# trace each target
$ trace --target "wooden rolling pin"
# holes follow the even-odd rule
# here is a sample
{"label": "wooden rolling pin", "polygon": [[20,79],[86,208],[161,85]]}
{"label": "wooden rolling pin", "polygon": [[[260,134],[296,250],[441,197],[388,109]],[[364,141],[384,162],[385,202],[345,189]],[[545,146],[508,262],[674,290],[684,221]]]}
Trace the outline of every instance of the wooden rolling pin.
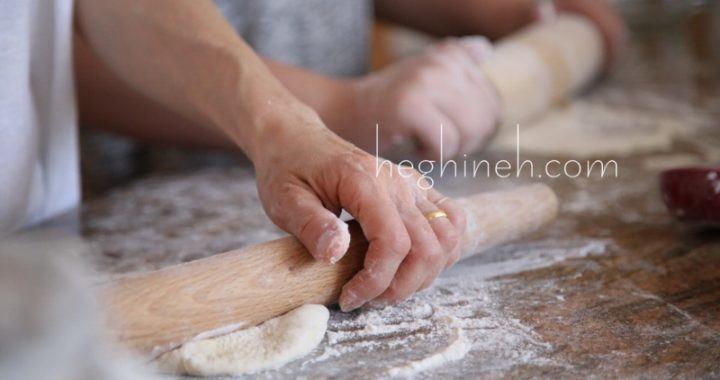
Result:
{"label": "wooden rolling pin", "polygon": [[567,98],[591,82],[601,70],[605,59],[605,49],[601,33],[592,21],[579,15],[561,14],[552,20],[534,24],[502,40],[495,46],[494,53],[483,66],[483,70],[496,89],[502,102],[502,125],[511,126],[513,134],[515,125],[534,120],[553,105]]}
{"label": "wooden rolling pin", "polygon": [[[351,223],[352,240],[346,256],[334,266],[315,261],[296,238],[288,237],[152,272],[135,275],[105,285],[107,313],[111,332],[122,344],[152,358],[191,340],[216,336],[241,328],[255,325],[307,303],[330,305],[336,303],[342,287],[361,268],[368,244],[356,223]],[[507,191],[484,193],[458,200],[467,212],[468,225],[463,244],[463,258],[474,255],[490,247],[516,239],[537,229],[555,218],[558,206],[555,194],[546,185],[533,185]]]}

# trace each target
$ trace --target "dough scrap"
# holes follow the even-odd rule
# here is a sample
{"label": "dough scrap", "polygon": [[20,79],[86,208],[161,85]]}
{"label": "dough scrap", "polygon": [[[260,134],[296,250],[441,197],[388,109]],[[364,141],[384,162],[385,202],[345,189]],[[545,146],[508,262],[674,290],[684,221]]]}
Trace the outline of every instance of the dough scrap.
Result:
{"label": "dough scrap", "polygon": [[159,357],[155,363],[161,372],[175,374],[184,374],[198,376],[237,375],[257,372],[262,370],[278,368],[311,352],[322,340],[326,332],[329,312],[325,306],[308,304],[293,310],[284,315],[267,321],[260,325],[215,338],[189,342],[178,348]]}

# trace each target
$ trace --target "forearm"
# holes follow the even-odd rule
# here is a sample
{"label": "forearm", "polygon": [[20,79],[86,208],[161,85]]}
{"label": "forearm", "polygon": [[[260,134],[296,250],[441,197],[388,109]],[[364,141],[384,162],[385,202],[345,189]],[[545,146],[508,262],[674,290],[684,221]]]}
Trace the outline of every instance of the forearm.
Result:
{"label": "forearm", "polygon": [[267,59],[263,59],[274,76],[299,99],[317,112],[328,127],[345,139],[352,137],[347,135],[348,126],[353,123],[356,111],[353,80],[349,79],[331,77],[319,74],[301,68]]}
{"label": "forearm", "polygon": [[452,36],[481,34],[494,39],[508,34],[537,19],[537,2],[533,0],[446,0],[442,1],[434,0],[375,0],[376,12],[379,18],[429,33],[442,36]]}
{"label": "forearm", "polygon": [[[255,148],[275,133],[278,125],[296,123],[297,115],[308,112],[269,72],[263,63],[237,35],[209,0],[132,0],[120,2],[93,0],[79,0],[77,4],[78,23],[82,33],[102,59],[127,83],[149,97],[197,124],[217,129],[234,141],[252,158],[256,155]],[[309,123],[299,123],[298,128]],[[276,112],[279,108],[286,112]]]}
{"label": "forearm", "polygon": [[106,65],[81,36],[75,33],[73,40],[75,79],[79,118],[81,126],[99,129],[128,136],[144,143],[177,145],[192,148],[214,148],[237,149],[236,145],[226,136],[217,130],[205,127],[189,120],[137,91],[120,78]]}

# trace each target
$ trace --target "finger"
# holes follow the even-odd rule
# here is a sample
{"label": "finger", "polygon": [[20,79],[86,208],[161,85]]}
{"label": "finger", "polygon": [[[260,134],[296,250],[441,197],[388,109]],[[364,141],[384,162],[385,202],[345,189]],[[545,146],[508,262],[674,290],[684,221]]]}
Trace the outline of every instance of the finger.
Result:
{"label": "finger", "polygon": [[494,92],[490,91],[488,87],[471,87],[466,83],[454,91],[456,95],[442,97],[437,100],[438,108],[455,127],[454,132],[458,134],[460,143],[457,149],[457,154],[470,154],[481,148],[489,139],[496,129],[497,121],[499,117],[499,103]]}
{"label": "finger", "polygon": [[364,234],[369,242],[368,250],[364,262],[364,268],[353,277],[343,288],[339,301],[340,306],[343,311],[348,311],[360,307],[368,301],[376,297],[387,289],[396,273],[398,268],[410,251],[411,241],[407,231],[394,203],[389,195],[362,180],[350,180],[344,185],[352,188],[341,189],[340,198],[342,205],[360,224]]}
{"label": "finger", "polygon": [[467,225],[466,215],[463,209],[453,200],[444,196],[434,189],[428,190],[428,200],[435,204],[440,209],[444,211],[448,215],[448,219],[454,227],[457,235],[456,243],[450,252],[450,257],[445,269],[455,264],[460,258],[463,241]]}
{"label": "finger", "polygon": [[412,121],[415,126],[415,134],[420,147],[419,152],[421,156],[428,158],[437,160],[441,158],[451,158],[457,156],[461,143],[459,133],[456,126],[452,120],[438,110],[433,108],[431,112],[425,114],[422,120]]}
{"label": "finger", "polygon": [[[458,259],[459,253],[459,248],[460,234],[449,218],[449,214],[442,208],[426,199],[420,199],[418,202],[418,207],[425,216],[435,233],[442,248],[442,259],[430,271],[418,290],[422,290],[430,286],[444,269],[448,267]],[[448,216],[433,217],[433,213],[440,211]]]}
{"label": "finger", "polygon": [[413,204],[405,202],[399,208],[412,242],[412,247],[408,255],[399,268],[389,287],[377,300],[381,303],[391,303],[403,300],[415,293],[428,279],[437,275],[442,269],[446,261],[441,244],[436,236],[433,228],[420,210]]}
{"label": "finger", "polygon": [[323,207],[322,202],[306,187],[294,184],[289,186],[278,196],[275,205],[268,209],[269,216],[279,227],[298,238],[315,259],[331,263],[337,262],[349,250],[350,236],[347,224],[338,218],[334,213]]}
{"label": "finger", "polygon": [[491,49],[486,39],[466,38],[454,43],[445,45],[438,53],[443,54],[437,58],[442,61],[448,77],[443,91],[435,91],[435,102],[444,116],[456,126],[460,141],[458,153],[470,153],[481,147],[489,138],[495,129],[500,112],[500,102],[496,90],[480,69],[480,64],[490,53]]}
{"label": "finger", "polygon": [[[445,265],[458,244],[459,238],[458,231],[449,218],[449,216],[443,208],[437,206],[426,198],[421,198],[416,200],[416,204],[418,208],[430,225],[442,249],[442,254],[445,259],[442,266],[438,271],[444,269]],[[438,216],[436,212],[441,212],[446,214],[446,216]]]}

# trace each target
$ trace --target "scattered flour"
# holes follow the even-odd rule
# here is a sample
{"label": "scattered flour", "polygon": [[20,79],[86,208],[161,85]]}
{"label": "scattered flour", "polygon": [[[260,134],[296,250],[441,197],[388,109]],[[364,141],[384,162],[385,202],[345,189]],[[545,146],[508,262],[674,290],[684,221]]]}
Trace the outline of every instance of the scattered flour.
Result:
{"label": "scattered flour", "polygon": [[[606,254],[614,245],[610,239],[577,239],[566,234],[560,224],[543,238],[513,244],[492,250],[464,261],[444,274],[433,287],[398,305],[380,309],[366,309],[352,313],[331,312],[324,341],[303,359],[291,361],[277,369],[254,372],[252,378],[267,379],[295,377],[299,374],[313,374],[321,378],[351,378],[361,370],[364,377],[388,377],[393,369],[404,376],[410,373],[409,367],[415,367],[419,377],[436,376],[451,376],[459,371],[492,377],[521,366],[564,367],[565,363],[548,358],[554,349],[528,322],[517,319],[508,309],[507,290],[528,286],[512,274],[545,268],[566,260]],[[182,176],[150,179],[89,205],[86,211],[94,216],[87,221],[89,238],[97,250],[94,263],[100,271],[115,273],[152,269],[198,258],[217,252],[275,238],[282,235],[264,215],[249,171],[213,169]],[[626,193],[609,194],[590,180],[582,186],[588,190],[588,200],[576,203],[578,213],[592,206],[600,212]],[[538,293],[548,295],[546,302],[560,302],[562,290],[549,288]],[[230,371],[225,363],[211,371],[193,369],[193,364],[181,364],[195,373],[218,373]],[[600,205],[592,205],[590,195],[598,191],[606,195],[599,198]],[[186,355],[201,342],[190,342],[183,347]],[[206,199],[201,208],[197,204],[197,199]],[[468,349],[462,355],[458,354],[463,345]],[[631,193],[643,195],[642,187]],[[216,358],[206,357],[208,361],[219,360],[224,354]]]}
{"label": "scattered flour", "polygon": [[481,368],[481,372],[487,374],[499,373],[518,365],[563,365],[544,358],[545,354],[553,350],[553,346],[547,343],[529,326],[507,314],[503,311],[502,302],[495,293],[500,285],[496,282],[487,281],[468,272],[441,278],[435,286],[398,305],[385,308],[371,308],[355,314],[333,313],[328,326],[327,341],[321,352],[303,362],[301,368],[310,371],[318,367],[329,377],[347,375],[332,372],[328,369],[348,363],[357,366],[362,365],[364,375],[374,377],[430,375],[441,377],[443,373],[457,373],[455,368],[469,363],[476,373]]}
{"label": "scattered flour", "polygon": [[195,173],[172,176],[155,177],[137,182],[131,186],[116,191],[106,197],[87,203],[83,206],[83,232],[95,250],[87,259],[96,271],[106,277],[108,273],[119,274],[153,270],[197,259],[249,245],[269,241],[286,235],[271,222],[264,212],[257,194],[256,184],[251,168],[236,168],[232,169],[209,169]]}
{"label": "scattered flour", "polygon": [[463,358],[471,350],[471,346],[463,334],[461,330],[457,330],[455,339],[451,344],[441,351],[434,354],[415,361],[411,361],[407,364],[402,366],[391,368],[387,373],[393,377],[409,377],[415,375],[420,372],[432,369]]}

